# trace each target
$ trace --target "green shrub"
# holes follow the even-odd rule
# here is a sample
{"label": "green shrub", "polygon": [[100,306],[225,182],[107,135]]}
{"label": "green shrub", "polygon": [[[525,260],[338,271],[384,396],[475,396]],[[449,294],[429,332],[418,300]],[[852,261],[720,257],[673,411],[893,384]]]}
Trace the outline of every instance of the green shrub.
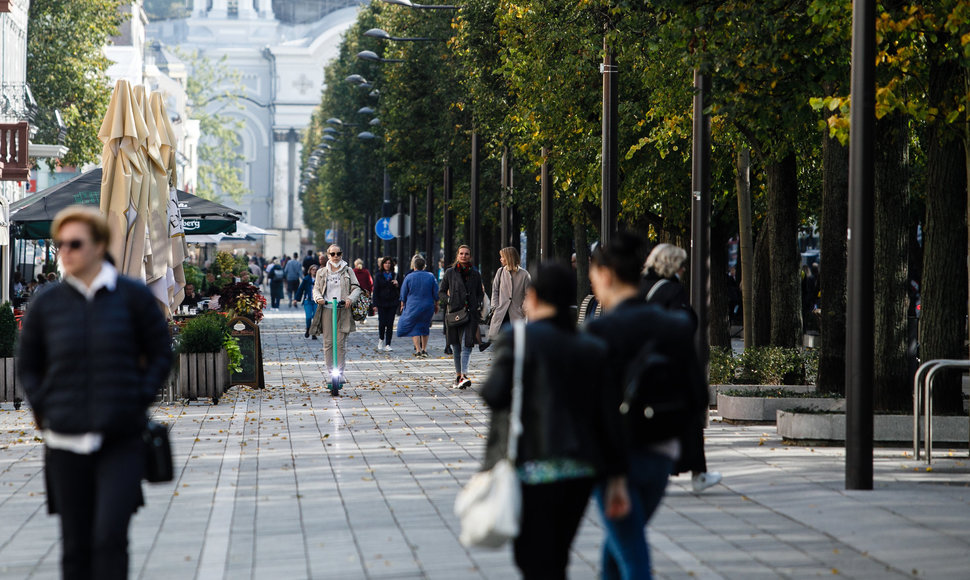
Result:
{"label": "green shrub", "polygon": [[801,353],[798,349],[777,347],[751,347],[744,350],[737,358],[737,367],[735,384],[793,385],[798,384],[805,384],[805,366]]}
{"label": "green shrub", "polygon": [[735,374],[735,361],[731,349],[726,347],[711,347],[710,352],[710,373],[709,384],[730,384],[734,382]]}
{"label": "green shrub", "polygon": [[177,353],[195,353],[218,352],[223,348],[225,339],[229,332],[227,319],[222,315],[216,312],[208,312],[189,319],[182,328],[179,334],[177,342]]}
{"label": "green shrub", "polygon": [[14,356],[15,346],[17,335],[17,325],[12,306],[10,302],[4,302],[0,307],[0,357],[7,358]]}
{"label": "green shrub", "polygon": [[192,284],[198,290],[200,291],[205,279],[201,270],[197,267],[188,263],[184,263],[183,268],[186,284]]}

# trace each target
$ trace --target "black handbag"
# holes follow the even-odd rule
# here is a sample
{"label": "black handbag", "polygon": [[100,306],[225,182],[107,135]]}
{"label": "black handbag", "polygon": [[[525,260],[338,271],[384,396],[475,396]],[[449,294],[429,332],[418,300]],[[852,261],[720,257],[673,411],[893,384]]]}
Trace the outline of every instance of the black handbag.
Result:
{"label": "black handbag", "polygon": [[453,326],[462,325],[468,321],[469,313],[467,307],[454,310],[449,310],[446,319],[447,324]]}
{"label": "black handbag", "polygon": [[173,462],[168,429],[166,425],[155,421],[149,420],[143,433],[143,438],[146,447],[145,480],[151,483],[171,482],[174,478]]}

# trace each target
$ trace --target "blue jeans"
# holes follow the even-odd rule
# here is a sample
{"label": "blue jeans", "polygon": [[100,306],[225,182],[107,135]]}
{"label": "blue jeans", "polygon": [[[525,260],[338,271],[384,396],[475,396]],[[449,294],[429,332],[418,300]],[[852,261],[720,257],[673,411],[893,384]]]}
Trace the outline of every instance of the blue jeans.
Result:
{"label": "blue jeans", "polygon": [[646,526],[662,500],[673,462],[669,457],[654,452],[633,452],[630,457],[630,470],[628,476],[628,491],[631,503],[630,514],[619,520],[609,520],[603,515],[605,484],[598,484],[594,492],[604,524],[606,535],[602,553],[601,576],[602,580],[643,580],[652,578],[651,563],[646,533]]}
{"label": "blue jeans", "polygon": [[312,320],[315,314],[317,308],[317,304],[311,300],[305,300],[303,303],[303,307],[305,312],[306,320],[306,329],[309,330]]}
{"label": "blue jeans", "polygon": [[463,346],[459,344],[451,344],[456,374],[467,375],[472,347]]}

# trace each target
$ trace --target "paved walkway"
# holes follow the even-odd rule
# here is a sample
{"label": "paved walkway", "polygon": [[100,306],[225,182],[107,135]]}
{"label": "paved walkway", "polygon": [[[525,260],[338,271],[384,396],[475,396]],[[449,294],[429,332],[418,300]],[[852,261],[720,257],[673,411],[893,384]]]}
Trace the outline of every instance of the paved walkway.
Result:
{"label": "paved walkway", "polygon": [[[150,579],[271,579],[514,578],[510,551],[469,551],[460,546],[451,504],[459,488],[476,469],[483,450],[487,414],[474,390],[452,391],[453,368],[450,358],[412,359],[407,341],[395,338],[393,354],[375,353],[376,323],[370,322],[350,338],[349,388],[336,400],[325,391],[320,342],[302,338],[302,312],[285,310],[268,315],[262,326],[267,384],[266,390],[234,389],[215,406],[198,403],[159,406],[154,415],[172,424],[177,476],[175,483],[145,486],[147,505],[134,518],[131,534],[131,577]],[[661,578],[969,578],[970,574],[970,468],[966,451],[939,450],[931,473],[898,448],[876,450],[876,491],[844,492],[843,450],[784,446],[771,426],[735,426],[714,421],[707,434],[709,466],[725,473],[725,483],[698,496],[690,493],[688,477],[675,477],[649,531],[656,574]],[[0,579],[56,578],[59,553],[57,520],[45,514],[41,447],[29,422],[29,413],[5,407],[0,413]],[[589,509],[574,546],[570,578],[595,578],[602,532],[595,510]],[[472,379],[479,384],[487,372],[490,351],[472,356]],[[430,351],[440,355],[443,345],[440,328],[435,328]]]}

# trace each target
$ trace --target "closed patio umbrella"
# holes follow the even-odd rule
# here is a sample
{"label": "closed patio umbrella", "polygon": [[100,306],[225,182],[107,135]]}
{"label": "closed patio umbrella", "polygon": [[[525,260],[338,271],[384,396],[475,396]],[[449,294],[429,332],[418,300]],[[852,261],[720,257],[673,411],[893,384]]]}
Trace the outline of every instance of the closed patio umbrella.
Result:
{"label": "closed patio umbrella", "polygon": [[100,208],[108,223],[112,238],[109,250],[120,272],[135,278],[145,280],[144,258],[147,229],[147,214],[150,173],[142,150],[148,137],[148,129],[142,112],[127,81],[119,80],[116,84],[98,136],[104,145],[102,153],[102,164],[103,172],[101,185]]}

